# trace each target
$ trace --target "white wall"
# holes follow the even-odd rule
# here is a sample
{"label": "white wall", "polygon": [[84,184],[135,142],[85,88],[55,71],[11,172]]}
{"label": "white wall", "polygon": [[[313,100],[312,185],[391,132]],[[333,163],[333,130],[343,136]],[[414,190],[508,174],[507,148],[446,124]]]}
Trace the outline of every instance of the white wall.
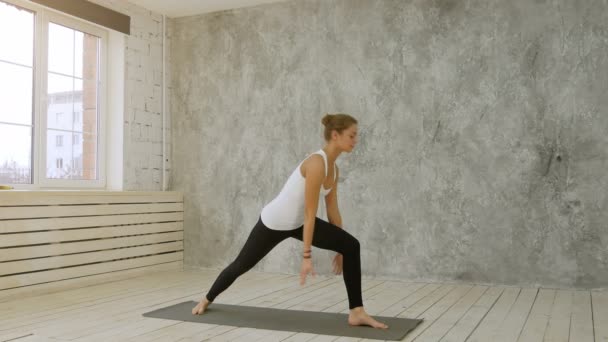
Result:
{"label": "white wall", "polygon": [[[91,0],[96,3],[127,15],[131,16],[131,34],[126,37],[125,60],[124,108],[123,190],[163,190],[163,184],[163,142],[163,33],[163,16],[123,0]],[[165,120],[166,124],[165,157],[165,185],[169,182],[170,158],[170,119],[167,110]]]}

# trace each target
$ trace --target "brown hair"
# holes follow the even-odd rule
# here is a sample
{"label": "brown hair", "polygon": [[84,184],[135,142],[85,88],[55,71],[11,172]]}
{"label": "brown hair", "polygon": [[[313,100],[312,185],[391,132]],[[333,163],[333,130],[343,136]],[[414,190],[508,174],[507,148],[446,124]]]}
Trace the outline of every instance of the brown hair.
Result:
{"label": "brown hair", "polygon": [[340,133],[354,124],[358,123],[356,119],[347,114],[339,113],[337,114],[327,114],[322,118],[321,123],[325,126],[324,135],[326,141],[329,141],[331,138],[331,132],[335,130]]}

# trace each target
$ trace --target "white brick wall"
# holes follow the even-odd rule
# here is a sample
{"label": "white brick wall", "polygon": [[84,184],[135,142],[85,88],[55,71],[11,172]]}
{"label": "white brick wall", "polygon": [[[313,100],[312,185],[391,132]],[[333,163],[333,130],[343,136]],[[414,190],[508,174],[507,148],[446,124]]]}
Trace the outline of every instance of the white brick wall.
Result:
{"label": "white brick wall", "polygon": [[[90,0],[96,3],[127,15],[131,16],[131,34],[127,37],[125,56],[126,63],[124,129],[124,174],[123,186],[125,190],[162,190],[162,154],[163,150],[162,141],[163,134],[162,109],[162,83],[163,79],[162,58],[163,45],[162,28],[162,15],[153,12],[123,0]],[[166,117],[166,145],[165,184],[169,184],[171,140],[169,122],[168,105],[164,105],[167,110]],[[170,97],[167,92],[164,98]],[[168,78],[165,84],[169,85]]]}

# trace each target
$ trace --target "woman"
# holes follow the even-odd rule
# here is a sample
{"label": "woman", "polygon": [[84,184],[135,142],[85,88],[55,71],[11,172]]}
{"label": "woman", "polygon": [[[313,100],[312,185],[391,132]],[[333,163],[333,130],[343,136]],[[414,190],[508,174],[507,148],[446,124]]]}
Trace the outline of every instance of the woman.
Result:
{"label": "woman", "polygon": [[[337,197],[339,171],[334,163],[342,152],[352,152],[357,142],[357,121],[348,114],[327,115],[321,120],[325,127],[324,136],[327,143],[324,148],[307,157],[293,172],[277,197],[264,207],[258,221],[236,259],[222,271],[205,297],[192,310],[192,314],[202,314],[218,295],[228,288],[237,278],[255,265],[280,242],[290,237],[303,241],[303,251],[300,275],[300,285],[304,284],[308,274],[314,275],[311,253],[311,246],[338,252],[333,261],[334,273],[343,275],[347,290],[350,311],[348,321],[349,325],[367,325],[377,328],[388,328],[388,326],[375,320],[367,314],[363,308],[361,289],[360,249],[358,240],[341,228],[342,222],[338,206]],[[329,223],[316,217],[320,193],[325,197]]]}

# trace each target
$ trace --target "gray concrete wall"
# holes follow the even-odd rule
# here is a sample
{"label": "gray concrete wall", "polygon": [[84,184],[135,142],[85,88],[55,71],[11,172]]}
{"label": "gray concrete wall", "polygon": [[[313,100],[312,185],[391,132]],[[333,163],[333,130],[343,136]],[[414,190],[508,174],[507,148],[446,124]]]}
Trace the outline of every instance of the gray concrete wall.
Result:
{"label": "gray concrete wall", "polygon": [[[185,264],[197,267],[223,268],[237,255],[264,204],[275,196],[294,167],[306,154],[322,147],[320,118],[324,112],[348,112],[360,120],[360,143],[356,151],[338,160],[342,171],[339,199],[346,229],[361,240],[363,276],[411,280],[431,280],[570,287],[605,287],[608,283],[608,195],[608,4],[606,0],[503,1],[493,0],[434,1],[302,0],[174,20],[171,28],[174,189],[185,192],[186,209]],[[299,273],[299,241],[282,244],[256,267],[257,270]],[[315,267],[322,273],[330,272],[331,254],[315,250]]]}

